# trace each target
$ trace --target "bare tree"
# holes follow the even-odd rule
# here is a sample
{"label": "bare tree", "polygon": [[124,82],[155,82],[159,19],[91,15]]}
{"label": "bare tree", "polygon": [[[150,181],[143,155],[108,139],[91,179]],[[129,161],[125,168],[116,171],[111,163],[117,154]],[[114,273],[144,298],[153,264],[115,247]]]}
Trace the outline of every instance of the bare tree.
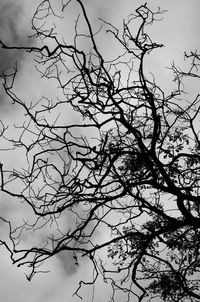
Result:
{"label": "bare tree", "polygon": [[[106,59],[98,38],[99,31],[94,31],[82,1],[78,0],[63,2],[61,9],[63,13],[73,4],[79,5],[80,14],[75,23],[73,44],[63,40],[56,32],[56,26],[49,27],[51,17],[59,17],[49,0],[44,0],[38,7],[32,19],[32,26],[40,45],[33,47],[5,45],[1,40],[1,46],[8,50],[19,49],[35,55],[38,72],[51,83],[57,82],[59,97],[53,100],[45,97],[34,103],[22,100],[14,92],[17,68],[12,71],[6,70],[1,76],[6,93],[13,101],[15,106],[21,107],[24,113],[24,122],[14,126],[19,134],[18,139],[7,136],[7,128],[2,121],[1,139],[12,145],[13,151],[19,148],[24,154],[24,168],[7,170],[1,163],[1,191],[14,199],[19,199],[22,208],[28,206],[32,212],[21,225],[13,226],[10,219],[1,216],[1,220],[9,227],[9,238],[0,242],[6,247],[14,264],[30,266],[31,270],[27,278],[31,279],[35,273],[41,272],[43,262],[63,251],[73,251],[75,264],[79,263],[81,257],[87,257],[93,264],[95,273],[92,280],[82,280],[77,290],[77,296],[82,284],[94,284],[100,274],[108,284],[112,287],[111,301],[115,301],[116,293],[120,291],[129,302],[132,294],[137,301],[154,301],[158,296],[164,301],[199,301],[200,235],[200,210],[199,187],[200,183],[199,104],[199,94],[193,99],[183,100],[184,77],[199,77],[198,72],[199,56],[197,52],[185,55],[187,59],[192,59],[190,71],[183,71],[172,65],[176,87],[168,96],[156,83],[156,79],[145,73],[145,60],[153,50],[163,46],[152,41],[148,33],[148,26],[159,19],[163,11],[152,12],[146,3],[135,10],[123,24],[122,32],[105,20],[101,21],[109,36],[117,44],[116,56],[111,59]],[[27,246],[24,236],[34,231],[37,233],[44,232],[41,240],[35,244]],[[71,111],[76,115],[68,123],[68,115]],[[107,258],[100,258],[101,251],[107,252]],[[65,217],[69,218],[70,224],[64,223]],[[83,39],[88,46],[81,47]]]}

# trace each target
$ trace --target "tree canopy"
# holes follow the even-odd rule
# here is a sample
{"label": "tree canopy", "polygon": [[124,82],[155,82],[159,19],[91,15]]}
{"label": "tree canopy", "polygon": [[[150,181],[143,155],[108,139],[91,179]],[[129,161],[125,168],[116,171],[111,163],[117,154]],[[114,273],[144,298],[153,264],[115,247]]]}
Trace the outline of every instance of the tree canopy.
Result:
{"label": "tree canopy", "polygon": [[[158,297],[164,301],[200,301],[199,279],[200,259],[200,200],[199,196],[200,176],[200,161],[199,120],[200,100],[198,95],[184,97],[184,81],[186,77],[199,78],[198,70],[200,57],[198,50],[185,54],[185,59],[189,61],[189,70],[182,70],[173,64],[171,68],[174,78],[171,92],[167,93],[158,85],[155,77],[147,72],[145,67],[150,53],[164,45],[152,41],[148,29],[154,22],[161,21],[162,10],[153,11],[145,4],[140,6],[128,18],[119,29],[107,21],[101,19],[102,28],[94,30],[82,0],[61,1],[60,14],[49,0],[45,0],[36,8],[32,21],[34,43],[30,45],[7,45],[0,41],[1,47],[9,51],[16,49],[23,51],[34,60],[42,81],[48,80],[48,85],[57,85],[58,97],[43,96],[38,100],[25,100],[16,94],[15,85],[18,74],[17,65],[10,69],[6,69],[1,75],[5,92],[23,113],[23,121],[13,124],[15,136],[1,120],[1,130],[2,152],[6,150],[15,156],[19,149],[24,158],[22,167],[8,169],[5,160],[0,166],[2,195],[18,201],[26,216],[20,224],[16,224],[15,219],[6,215],[1,217],[2,224],[7,225],[8,237],[1,238],[1,244],[8,250],[12,262],[19,266],[24,265],[30,267],[29,280],[37,273],[42,271],[42,264],[48,259],[63,251],[74,253],[74,265],[78,265],[82,257],[87,258],[93,265],[94,270],[89,279],[80,281],[76,294],[80,295],[81,287],[86,284],[94,284],[101,275],[113,290],[109,301],[114,301],[119,292],[129,301],[132,295],[136,301],[155,301]],[[68,41],[63,39],[52,19],[61,19],[72,5],[77,5],[80,13],[74,23],[74,37]],[[116,48],[114,52],[107,55],[105,46],[101,40],[101,33],[104,29]],[[26,241],[26,236],[34,234],[33,243]]]}

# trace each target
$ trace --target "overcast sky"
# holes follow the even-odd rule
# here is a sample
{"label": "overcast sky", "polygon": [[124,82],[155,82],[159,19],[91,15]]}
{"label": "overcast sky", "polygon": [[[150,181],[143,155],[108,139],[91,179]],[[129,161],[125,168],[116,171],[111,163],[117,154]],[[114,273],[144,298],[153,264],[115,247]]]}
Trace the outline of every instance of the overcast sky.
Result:
{"label": "overcast sky", "polygon": [[[78,298],[72,298],[72,294],[76,287],[81,276],[85,276],[89,270],[88,263],[83,262],[78,270],[73,264],[71,255],[62,254],[47,264],[47,268],[51,270],[50,274],[38,275],[30,282],[26,280],[23,268],[19,269],[11,265],[10,260],[5,251],[1,249],[0,266],[0,300],[4,302],[65,302],[78,302]],[[156,51],[150,58],[153,71],[157,74],[159,83],[164,81],[170,85],[169,74],[163,67],[169,66],[173,60],[180,65],[183,63],[183,52],[193,50],[200,48],[200,20],[199,16],[200,8],[200,0],[151,0],[146,2],[154,11],[158,5],[163,9],[169,10],[163,16],[163,21],[154,24],[152,32],[155,42],[163,43],[166,47]],[[0,0],[0,38],[7,43],[21,45],[30,45],[36,42],[27,38],[31,31],[31,15],[39,0],[35,1],[29,0]],[[145,2],[138,0],[85,0],[91,19],[95,27],[98,23],[97,18],[99,17],[112,22],[116,26],[121,26],[123,18],[126,18],[129,13],[134,11],[136,7]],[[32,91],[33,97],[37,98],[41,92],[48,90],[49,94],[56,96],[57,91],[52,90],[48,83],[45,83],[43,87],[37,87],[38,83],[34,82],[34,72],[30,75],[32,66],[29,62],[29,59],[19,52],[12,53],[0,50],[0,70],[18,61],[18,65],[22,66],[20,76],[20,80],[18,86],[18,92],[22,91],[24,96],[28,95]],[[12,107],[0,87],[0,119],[6,118],[10,123],[18,113]],[[96,289],[95,302],[105,302],[101,283]],[[92,302],[92,288],[88,288],[85,292],[87,302]],[[105,51],[110,52],[110,49],[106,49],[107,44],[102,41],[102,47],[105,47]],[[7,159],[11,164],[12,160],[7,156]],[[19,163],[23,160],[19,158]]]}

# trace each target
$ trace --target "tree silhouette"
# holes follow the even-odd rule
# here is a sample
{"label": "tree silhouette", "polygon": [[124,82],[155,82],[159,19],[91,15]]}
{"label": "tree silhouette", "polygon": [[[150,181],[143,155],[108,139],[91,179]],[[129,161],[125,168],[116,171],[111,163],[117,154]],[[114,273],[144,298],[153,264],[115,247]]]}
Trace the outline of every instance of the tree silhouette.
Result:
{"label": "tree silhouette", "polygon": [[[64,40],[56,33],[56,26],[50,26],[52,18],[60,18],[51,4],[50,0],[44,0],[38,7],[32,19],[34,38],[39,40],[37,46],[33,47],[5,45],[1,40],[1,46],[8,50],[19,49],[35,55],[38,72],[51,83],[57,83],[59,97],[55,99],[44,97],[33,103],[18,97],[14,91],[17,74],[17,66],[12,71],[6,70],[1,76],[6,93],[24,113],[23,123],[14,126],[19,135],[17,139],[7,136],[7,128],[2,121],[1,139],[8,143],[13,153],[19,149],[24,155],[24,166],[19,169],[7,169],[1,163],[1,191],[12,198],[20,201],[22,207],[31,208],[31,213],[21,225],[12,225],[11,220],[2,216],[0,220],[8,226],[9,238],[1,240],[1,244],[6,247],[14,264],[30,266],[29,280],[38,272],[42,272],[42,263],[63,251],[73,252],[74,262],[77,266],[82,257],[87,257],[94,267],[93,279],[80,281],[76,295],[84,284],[94,284],[100,275],[112,287],[111,301],[115,301],[118,290],[129,302],[132,294],[136,301],[155,301],[158,297],[164,301],[199,301],[200,237],[200,201],[199,196],[200,176],[199,111],[200,107],[199,96],[185,100],[183,83],[185,77],[199,77],[198,70],[200,57],[196,51],[184,55],[191,63],[188,71],[184,71],[173,65],[172,70],[176,86],[170,94],[166,94],[156,83],[156,78],[145,73],[145,61],[153,50],[163,46],[152,41],[148,33],[148,26],[159,19],[163,11],[152,12],[146,3],[138,8],[124,23],[121,31],[105,20],[100,20],[107,33],[117,47],[113,57],[109,59],[104,55],[99,35],[101,31],[94,31],[82,1],[78,0],[62,2],[61,10],[64,14],[71,5],[79,4],[80,14],[75,23],[73,43]],[[43,233],[31,244],[26,242],[25,235],[33,232],[37,234]],[[80,45],[85,40],[84,48]]]}

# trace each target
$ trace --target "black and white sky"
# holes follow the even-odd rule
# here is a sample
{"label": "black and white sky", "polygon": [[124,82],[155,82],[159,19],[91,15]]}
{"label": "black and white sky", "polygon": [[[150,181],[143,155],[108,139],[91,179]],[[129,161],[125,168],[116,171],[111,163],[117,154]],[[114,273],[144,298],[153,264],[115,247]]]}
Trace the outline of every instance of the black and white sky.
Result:
{"label": "black and white sky", "polygon": [[[51,273],[38,275],[30,282],[26,280],[23,268],[17,268],[12,265],[8,256],[5,250],[0,249],[0,301],[7,302],[76,302],[81,301],[76,297],[71,297],[77,286],[79,279],[87,274],[90,269],[87,262],[83,262],[79,268],[75,267],[72,260],[72,255],[62,253],[50,261],[47,266]],[[156,50],[154,54],[150,55],[149,67],[155,74],[160,85],[170,88],[171,82],[170,72],[164,67],[170,66],[173,60],[180,66],[184,64],[183,55],[184,51],[196,50],[200,48],[200,21],[199,17],[200,7],[200,0],[145,0],[153,11],[158,7],[167,11],[163,16],[163,20],[153,25],[152,30],[153,39],[157,42],[165,45],[163,49]],[[29,46],[38,43],[33,39],[27,37],[31,35],[31,18],[40,0],[0,0],[0,40],[10,45],[21,45]],[[9,51],[0,49],[0,73],[6,68],[16,64],[20,67],[19,76],[17,82],[17,87],[18,93],[23,95],[23,97],[30,96],[37,99],[42,94],[46,92],[55,98],[57,91],[50,87],[48,82],[43,82],[43,87],[37,81],[35,71],[32,70],[34,65],[31,57],[20,51]],[[99,23],[98,18],[102,18],[112,23],[117,27],[122,26],[123,18],[125,18],[139,6],[145,2],[138,0],[83,0],[85,4],[94,27]],[[11,123],[18,118],[18,111],[11,106],[11,102],[5,95],[1,86],[0,88],[0,120],[3,119]],[[105,302],[106,291],[101,283],[97,283],[95,290],[95,302]],[[87,302],[92,302],[92,288],[86,287],[84,294]],[[105,52],[112,53],[114,50],[109,49],[108,45],[102,39],[101,46]],[[4,160],[11,165],[13,159],[7,154],[3,154]],[[7,208],[0,207],[3,210],[15,211],[19,212],[13,204]],[[60,26],[60,30],[65,31],[64,22]],[[19,154],[18,159],[19,165],[23,160]],[[19,112],[19,119],[23,118]],[[76,6],[74,9],[76,14]]]}

